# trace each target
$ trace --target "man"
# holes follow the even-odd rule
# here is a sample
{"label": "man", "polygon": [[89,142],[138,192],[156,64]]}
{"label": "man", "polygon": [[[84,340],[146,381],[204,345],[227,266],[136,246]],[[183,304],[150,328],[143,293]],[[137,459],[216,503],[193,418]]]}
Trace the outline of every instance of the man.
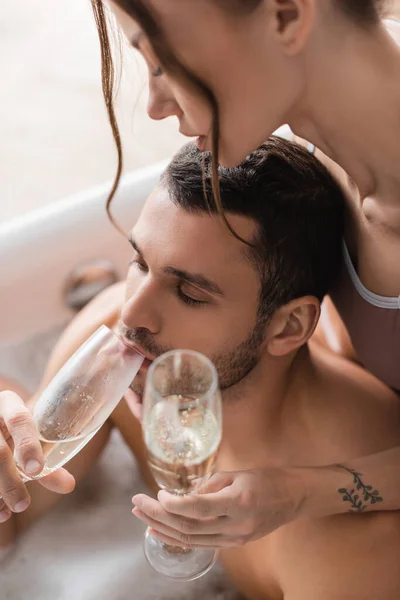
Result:
{"label": "man", "polygon": [[[289,467],[294,464],[319,466],[378,451],[396,443],[400,417],[397,396],[361,368],[329,352],[310,339],[318,321],[321,301],[332,283],[340,265],[343,208],[342,193],[324,167],[304,149],[278,139],[271,139],[236,169],[220,169],[223,217],[210,206],[203,189],[203,156],[191,145],[185,146],[171,162],[158,187],[149,198],[131,234],[133,255],[124,292],[121,284],[103,293],[73,321],[55,350],[44,383],[51,378],[70,355],[102,322],[119,329],[125,340],[151,359],[172,348],[188,348],[202,352],[213,360],[217,368],[224,401],[224,431],[216,467],[225,472],[270,466]],[[249,598],[271,600],[335,599],[398,598],[400,575],[396,559],[400,538],[400,517],[394,512],[297,521],[256,542],[222,552],[222,560],[239,589]],[[123,400],[95,439],[68,465],[72,473],[80,479],[105,444],[111,425],[119,427],[128,445],[137,456],[147,480],[151,482],[138,420],[146,372],[143,367]],[[12,537],[14,528],[21,529],[55,502],[53,494],[33,482],[31,507],[0,525],[0,536]],[[354,473],[355,487],[338,491],[350,508],[379,499],[379,490],[370,489]],[[138,497],[134,513],[152,525],[148,501]],[[166,542],[173,537],[168,524],[159,529]],[[211,192],[209,175],[205,181],[208,200]],[[223,521],[226,531],[230,531],[229,519],[214,517]],[[184,521],[190,530],[190,517]]]}

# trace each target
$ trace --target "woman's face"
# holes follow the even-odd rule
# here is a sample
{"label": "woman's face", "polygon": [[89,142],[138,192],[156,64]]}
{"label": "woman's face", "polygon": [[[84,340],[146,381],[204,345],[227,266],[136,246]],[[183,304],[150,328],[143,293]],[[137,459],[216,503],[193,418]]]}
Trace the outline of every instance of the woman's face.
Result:
{"label": "woman's face", "polygon": [[[213,91],[218,103],[220,114],[220,163],[225,166],[235,166],[262,143],[278,127],[287,121],[301,90],[301,81],[297,64],[298,56],[289,51],[284,38],[284,30],[294,12],[282,16],[278,10],[279,2],[264,0],[251,12],[238,12],[233,9],[234,0],[145,0],[163,31],[174,54],[182,64],[198,77]],[[211,138],[210,134],[212,119],[211,107],[195,86],[189,81],[163,71],[148,40],[137,22],[129,16],[111,0],[110,5],[126,37],[143,55],[149,71],[149,94],[148,115],[154,119],[163,119],[170,116],[178,117],[180,132],[190,137],[196,137],[200,150],[211,150]]]}

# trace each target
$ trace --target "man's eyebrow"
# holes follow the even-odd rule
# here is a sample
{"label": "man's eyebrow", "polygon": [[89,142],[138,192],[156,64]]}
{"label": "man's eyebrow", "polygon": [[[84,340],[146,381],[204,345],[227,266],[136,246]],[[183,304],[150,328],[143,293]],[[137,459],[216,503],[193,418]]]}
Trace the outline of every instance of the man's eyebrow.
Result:
{"label": "man's eyebrow", "polygon": [[166,266],[163,270],[166,274],[174,276],[178,278],[183,282],[186,282],[202,289],[216,295],[222,296],[224,295],[222,291],[218,285],[213,281],[207,278],[200,274],[196,274],[181,270],[171,266]]}
{"label": "man's eyebrow", "polygon": [[144,33],[140,30],[137,32],[131,37],[130,42],[133,47],[138,50],[140,50],[140,43],[143,38],[144,38]]}
{"label": "man's eyebrow", "polygon": [[[171,266],[166,266],[163,270],[164,273],[178,278],[182,281],[196,286],[218,296],[224,296],[223,292],[217,284],[213,281],[200,274],[191,273]],[[143,254],[140,248],[134,239],[131,232],[128,237],[130,243],[136,252],[143,258]]]}

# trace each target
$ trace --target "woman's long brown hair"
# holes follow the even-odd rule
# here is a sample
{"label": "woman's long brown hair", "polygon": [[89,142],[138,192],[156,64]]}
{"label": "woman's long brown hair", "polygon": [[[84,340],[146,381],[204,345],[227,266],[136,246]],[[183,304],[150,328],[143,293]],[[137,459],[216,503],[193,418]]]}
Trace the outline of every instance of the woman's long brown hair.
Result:
{"label": "woman's long brown hair", "polygon": [[[177,76],[185,78],[195,85],[208,101],[212,111],[212,126],[211,137],[212,149],[211,166],[214,198],[219,211],[225,220],[229,228],[231,228],[224,215],[218,182],[219,113],[217,102],[213,93],[203,82],[176,59],[150,10],[144,4],[141,0],[128,1],[124,0],[118,0],[118,5],[138,22],[151,42],[155,53],[160,59],[163,68]],[[120,181],[123,168],[123,155],[121,138],[114,106],[116,82],[116,76],[110,40],[110,33],[111,29],[108,10],[104,5],[103,0],[91,0],[92,7],[99,36],[101,52],[101,66],[103,94],[114,139],[117,147],[118,163],[116,175],[106,205],[108,216],[115,226],[120,229],[111,212],[111,202],[115,195]]]}

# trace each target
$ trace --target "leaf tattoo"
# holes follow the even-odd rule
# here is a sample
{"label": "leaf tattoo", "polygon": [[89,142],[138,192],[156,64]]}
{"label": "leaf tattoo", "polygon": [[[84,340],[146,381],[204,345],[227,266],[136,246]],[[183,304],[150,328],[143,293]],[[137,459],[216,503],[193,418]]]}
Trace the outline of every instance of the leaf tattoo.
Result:
{"label": "leaf tattoo", "polygon": [[349,512],[361,513],[370,506],[383,501],[383,499],[377,489],[373,489],[373,486],[365,484],[362,479],[363,475],[351,469],[339,464],[338,467],[345,470],[352,475],[354,487],[351,489],[341,488],[337,490],[343,497],[343,502],[350,502],[350,507]]}

